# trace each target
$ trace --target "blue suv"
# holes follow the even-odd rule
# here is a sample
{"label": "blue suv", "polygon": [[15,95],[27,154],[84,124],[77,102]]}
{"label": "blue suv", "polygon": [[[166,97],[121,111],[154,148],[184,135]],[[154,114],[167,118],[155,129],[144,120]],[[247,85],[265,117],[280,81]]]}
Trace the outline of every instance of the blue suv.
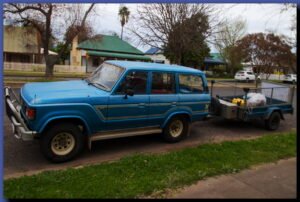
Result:
{"label": "blue suv", "polygon": [[188,135],[190,122],[204,119],[208,114],[208,109],[211,98],[208,91],[207,82],[204,73],[196,69],[175,65],[126,61],[114,61],[105,62],[97,68],[89,78],[83,80],[25,84],[20,90],[20,98],[16,97],[10,87],[5,87],[6,105],[6,112],[12,123],[14,133],[16,137],[25,140],[39,139],[41,150],[45,157],[55,162],[61,162],[71,160],[80,153],[86,144],[90,149],[92,141],[123,137],[161,133],[163,138],[169,142],[178,142]]}

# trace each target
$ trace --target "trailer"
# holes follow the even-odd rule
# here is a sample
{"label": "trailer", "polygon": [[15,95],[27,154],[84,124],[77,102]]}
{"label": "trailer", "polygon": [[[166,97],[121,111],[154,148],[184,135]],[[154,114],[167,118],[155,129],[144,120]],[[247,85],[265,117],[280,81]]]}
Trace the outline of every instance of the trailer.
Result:
{"label": "trailer", "polygon": [[[258,88],[242,88],[237,86],[237,84],[229,84],[223,81],[217,81],[211,80],[211,98],[210,113],[210,117],[221,117],[227,119],[235,120],[248,121],[255,119],[259,119],[263,121],[267,130],[274,130],[278,129],[281,120],[284,120],[284,114],[293,114],[294,110],[293,107],[293,103],[295,88],[294,86],[270,85],[264,85]],[[247,95],[252,92],[259,93],[263,94],[266,98],[266,103],[261,106],[249,106],[247,102]],[[219,95],[213,96],[214,88],[214,83],[219,83],[231,87],[233,91],[231,95]],[[239,99],[244,101],[244,103],[233,103],[233,99]]]}

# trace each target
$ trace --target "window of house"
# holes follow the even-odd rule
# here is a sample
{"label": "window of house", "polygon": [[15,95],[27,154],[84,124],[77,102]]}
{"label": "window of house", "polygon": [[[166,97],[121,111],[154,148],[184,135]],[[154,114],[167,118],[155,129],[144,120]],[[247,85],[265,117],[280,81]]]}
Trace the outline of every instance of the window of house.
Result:
{"label": "window of house", "polygon": [[203,82],[201,77],[200,76],[190,75],[185,75],[181,74],[183,75],[179,75],[179,89],[180,93],[199,93],[203,92]]}
{"label": "window of house", "polygon": [[139,71],[134,71],[128,73],[119,86],[116,92],[118,94],[124,94],[126,88],[130,88],[134,90],[134,94],[146,94],[147,80],[147,72]]}
{"label": "window of house", "polygon": [[168,73],[155,73],[155,71],[152,75],[152,86],[151,93],[154,94],[171,94],[175,93],[175,83],[174,74]]}

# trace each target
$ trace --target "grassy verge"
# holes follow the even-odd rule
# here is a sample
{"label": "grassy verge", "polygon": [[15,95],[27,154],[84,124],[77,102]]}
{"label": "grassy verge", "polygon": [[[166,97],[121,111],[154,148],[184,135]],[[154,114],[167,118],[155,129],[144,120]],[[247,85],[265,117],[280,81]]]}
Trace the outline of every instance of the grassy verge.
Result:
{"label": "grassy verge", "polygon": [[[4,70],[3,75],[6,76],[29,76],[33,77],[34,76],[38,77],[42,77],[46,74],[43,72],[36,72],[22,71],[8,70]],[[87,77],[87,74],[83,73],[63,73],[55,72],[54,75],[54,77],[63,77],[78,78],[82,78]]]}
{"label": "grassy verge", "polygon": [[181,150],[164,154],[148,155],[135,155],[123,158],[116,162],[106,163],[75,169],[70,169],[59,171],[49,171],[31,176],[26,176],[14,179],[9,179],[4,181],[4,196],[7,198],[131,198],[148,195],[155,192],[169,188],[176,188],[191,184],[206,177],[228,173],[234,173],[256,164],[271,162],[284,158],[291,157],[296,155],[296,132],[291,132],[287,133],[274,135],[268,135],[252,140],[244,140],[232,142],[225,142],[217,144],[206,144],[193,148],[188,148]]}

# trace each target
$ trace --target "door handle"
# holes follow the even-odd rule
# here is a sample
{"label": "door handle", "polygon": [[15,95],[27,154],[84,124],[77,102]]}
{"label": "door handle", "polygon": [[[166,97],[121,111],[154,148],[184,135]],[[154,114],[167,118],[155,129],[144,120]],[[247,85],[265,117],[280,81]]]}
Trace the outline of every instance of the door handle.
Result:
{"label": "door handle", "polygon": [[176,106],[177,104],[177,102],[172,102],[171,104],[172,106]]}

